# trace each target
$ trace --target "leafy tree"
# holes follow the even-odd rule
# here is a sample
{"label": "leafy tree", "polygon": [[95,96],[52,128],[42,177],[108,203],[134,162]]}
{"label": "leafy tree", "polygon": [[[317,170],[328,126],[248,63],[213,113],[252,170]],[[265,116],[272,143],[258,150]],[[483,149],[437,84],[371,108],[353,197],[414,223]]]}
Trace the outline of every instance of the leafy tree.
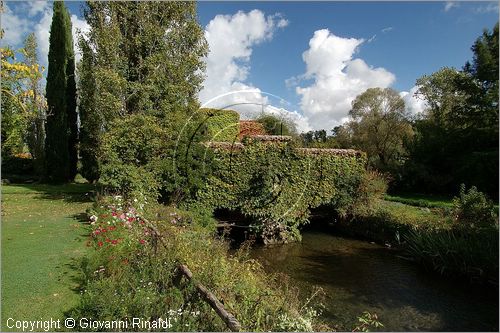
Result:
{"label": "leafy tree", "polygon": [[255,120],[262,124],[266,132],[270,135],[295,135],[296,131],[295,124],[291,120],[284,117],[280,117],[270,114],[262,114]]}
{"label": "leafy tree", "polygon": [[63,2],[55,2],[50,32],[50,44],[48,57],[49,63],[47,78],[46,92],[48,108],[48,114],[46,126],[46,141],[45,145],[47,177],[49,181],[58,182],[70,181],[74,178],[76,167],[75,145],[76,141],[76,123],[74,73],[74,56],[70,17]]}
{"label": "leafy tree", "polygon": [[315,131],[311,131],[304,133],[300,134],[301,143],[303,147],[318,148],[339,148],[339,144],[334,131],[332,131],[333,135],[328,137],[326,130],[317,130]]}
{"label": "leafy tree", "polygon": [[347,128],[353,146],[356,148],[366,152],[368,156],[369,165],[382,171],[396,172],[398,167],[402,164],[407,153],[404,145],[405,141],[410,140],[413,136],[413,131],[406,112],[404,102],[397,92],[389,88],[370,88],[356,98],[352,103],[352,108],[349,113],[350,121],[344,126]]}
{"label": "leafy tree", "polygon": [[[197,96],[203,82],[204,58],[208,50],[203,31],[196,19],[196,4],[192,2],[98,2],[88,1],[84,13],[91,30],[84,36],[80,36],[79,42],[83,51],[83,56],[79,71],[82,81],[79,85],[81,125],[82,174],[90,180],[97,180],[102,170],[110,170],[106,164],[115,163],[103,155],[103,135],[113,129],[119,119],[138,114],[152,117],[167,135],[163,143],[168,153],[164,163],[155,163],[155,174],[163,178],[161,192],[168,195],[183,187],[188,193],[193,174],[181,171],[197,169],[184,165],[195,161],[188,158],[196,145],[198,124],[200,114]],[[182,166],[183,170],[171,167],[172,165]],[[131,169],[143,166],[130,165]],[[107,172],[106,181],[111,182]],[[173,163],[177,159],[183,163]]]}
{"label": "leafy tree", "polygon": [[474,55],[472,63],[467,62],[462,71],[451,68],[443,68],[433,74],[424,76],[417,80],[418,89],[417,95],[426,100],[428,107],[423,117],[415,121],[414,127],[417,134],[413,143],[409,147],[412,156],[405,167],[405,184],[415,190],[455,192],[461,183],[471,186],[475,185],[480,190],[494,196],[498,196],[498,23],[492,32],[485,31],[476,41],[472,48]]}
{"label": "leafy tree", "polygon": [[467,73],[459,71],[453,68],[445,67],[430,75],[425,75],[417,80],[418,89],[416,94],[427,101],[428,107],[426,111],[426,117],[437,125],[444,128],[464,128],[478,125],[474,122],[479,118],[474,113],[482,111],[478,108],[471,109],[470,107],[474,102],[475,96],[481,93],[480,86],[473,80],[472,76]]}
{"label": "leafy tree", "polygon": [[499,45],[498,43],[499,29],[498,21],[492,31],[485,30],[482,35],[476,40],[471,49],[473,52],[473,63],[467,62],[464,67],[464,71],[471,74],[478,82],[482,90],[481,96],[483,101],[484,106],[490,109],[492,117],[491,121],[493,126],[497,125],[497,121],[495,121],[495,114],[498,119],[498,104],[499,98],[498,94],[499,90],[498,82],[499,64]]}
{"label": "leafy tree", "polygon": [[[47,103],[41,91],[41,75],[29,75],[27,83],[27,98],[26,102],[30,111],[27,127],[27,144],[35,163],[36,173],[41,176],[44,174],[45,153],[44,149],[45,139],[45,122]],[[39,68],[37,56],[37,41],[34,33],[30,33],[26,39],[24,44],[23,53],[26,65],[33,69]]]}
{"label": "leafy tree", "polygon": [[[2,153],[4,162],[16,155],[29,151],[34,159],[39,173],[43,159],[43,117],[46,107],[44,96],[40,92],[40,86],[39,82],[42,76],[43,68],[37,63],[36,54],[36,40],[33,34],[29,34],[25,42],[25,47],[16,52],[8,47],[0,48],[1,58],[2,106]],[[16,60],[16,53],[23,55],[23,61]]]}
{"label": "leafy tree", "polygon": [[101,114],[96,108],[96,89],[96,78],[93,74],[94,55],[89,46],[84,39],[80,38],[79,44],[82,54],[82,58],[78,66],[79,77],[78,84],[80,124],[80,151],[82,166],[80,171],[81,175],[91,183],[99,179],[100,171],[100,162],[98,158],[97,148],[99,147],[100,137],[102,130],[103,119],[101,119]]}
{"label": "leafy tree", "polygon": [[66,12],[65,18],[66,22],[67,49],[66,80],[66,109],[69,133],[68,141],[69,167],[69,179],[73,180],[77,174],[78,154],[78,116],[76,108],[77,106],[77,102],[75,72],[75,61],[74,46],[72,32],[72,25],[69,14]]}

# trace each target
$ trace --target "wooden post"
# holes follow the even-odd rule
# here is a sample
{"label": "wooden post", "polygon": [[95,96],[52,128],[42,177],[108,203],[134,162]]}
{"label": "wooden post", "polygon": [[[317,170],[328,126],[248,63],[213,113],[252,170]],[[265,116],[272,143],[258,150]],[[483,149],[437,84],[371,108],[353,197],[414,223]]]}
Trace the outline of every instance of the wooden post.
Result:
{"label": "wooden post", "polygon": [[[232,314],[225,310],[224,305],[216,298],[214,294],[210,292],[207,288],[200,283],[196,282],[193,278],[193,274],[186,265],[181,264],[177,267],[178,269],[178,274],[174,276],[174,285],[180,286],[180,281],[183,274],[188,280],[192,281],[195,287],[202,297],[216,312],[220,318],[224,321],[231,331],[236,332],[241,331],[241,325],[238,321]],[[166,248],[166,245],[163,240],[160,233],[151,222],[146,219],[142,217],[139,217],[152,231],[156,239],[158,239]]]}
{"label": "wooden post", "polygon": [[193,279],[193,274],[186,265],[179,265],[178,268],[181,273],[187,278],[194,283],[195,287],[198,291],[204,300],[212,307],[223,321],[224,321],[231,331],[236,332],[241,331],[241,325],[235,317],[225,309],[222,303],[205,287],[201,284],[197,282]]}

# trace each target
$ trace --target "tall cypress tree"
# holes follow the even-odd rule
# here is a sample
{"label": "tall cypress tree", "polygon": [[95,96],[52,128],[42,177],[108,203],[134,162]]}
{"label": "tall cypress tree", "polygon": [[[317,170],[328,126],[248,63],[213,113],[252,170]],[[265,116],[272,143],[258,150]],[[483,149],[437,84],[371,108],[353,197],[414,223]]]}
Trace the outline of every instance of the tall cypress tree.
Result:
{"label": "tall cypress tree", "polygon": [[77,136],[75,83],[74,78],[74,57],[70,18],[64,3],[59,1],[54,3],[53,14],[50,32],[50,44],[48,58],[48,68],[46,90],[48,109],[46,128],[46,142],[45,146],[47,179],[52,182],[61,182],[73,180],[76,170],[76,140]]}
{"label": "tall cypress tree", "polygon": [[69,133],[68,147],[69,161],[69,180],[74,180],[77,173],[78,152],[77,148],[78,140],[78,131],[77,118],[78,118],[76,109],[77,105],[76,95],[75,62],[74,47],[72,33],[72,24],[68,13],[65,9],[66,31],[67,42],[66,45],[67,49],[66,84],[67,84],[66,91],[66,109]]}

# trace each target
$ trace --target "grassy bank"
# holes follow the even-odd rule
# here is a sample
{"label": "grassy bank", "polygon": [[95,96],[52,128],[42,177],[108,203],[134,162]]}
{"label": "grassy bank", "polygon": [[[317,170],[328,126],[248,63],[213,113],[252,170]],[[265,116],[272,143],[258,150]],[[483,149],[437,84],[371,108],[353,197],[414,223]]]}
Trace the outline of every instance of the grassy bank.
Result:
{"label": "grassy bank", "polygon": [[[457,219],[457,211],[455,206],[440,208],[420,207],[387,200],[380,200],[367,207],[357,207],[353,215],[348,218],[340,220],[335,226],[338,230],[355,237],[359,237],[404,250],[407,256],[412,258],[426,268],[437,272],[442,275],[455,278],[465,278],[472,282],[489,283],[498,285],[498,218],[492,206],[485,211],[492,214],[486,224],[480,224],[481,214],[474,215],[466,222]],[[473,214],[468,209],[473,209],[469,206],[464,213]]]}
{"label": "grassy bank", "polygon": [[91,205],[88,193],[93,188],[88,184],[68,184],[60,186],[40,185],[2,185],[1,263],[2,291],[2,330],[12,330],[5,326],[6,320],[11,317],[17,320],[63,318],[63,314],[78,302],[78,276],[75,267],[76,261],[84,255],[86,248],[83,241],[89,229],[82,223],[81,214]]}
{"label": "grassy bank", "polygon": [[403,241],[403,235],[409,231],[416,228],[432,228],[449,230],[452,226],[452,221],[448,214],[441,209],[417,207],[391,201],[381,200],[371,207],[359,207],[355,210],[354,214],[345,219],[341,219],[336,226],[343,232],[356,237],[361,237],[382,244],[386,244],[392,246],[399,246]]}

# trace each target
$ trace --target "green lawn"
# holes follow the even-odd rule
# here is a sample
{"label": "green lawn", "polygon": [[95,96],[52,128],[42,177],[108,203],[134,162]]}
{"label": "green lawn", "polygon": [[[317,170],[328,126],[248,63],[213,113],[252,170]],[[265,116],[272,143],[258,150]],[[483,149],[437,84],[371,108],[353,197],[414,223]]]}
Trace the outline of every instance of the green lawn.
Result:
{"label": "green lawn", "polygon": [[63,318],[65,312],[78,302],[78,260],[86,251],[85,245],[88,229],[82,218],[86,208],[91,205],[90,193],[92,186],[88,184],[68,184],[60,186],[40,185],[2,185],[1,262],[1,299],[2,303],[1,314],[1,331],[8,329],[5,325],[7,318],[30,320],[57,318]]}
{"label": "green lawn", "polygon": [[[435,195],[412,193],[403,193],[399,194],[395,194],[391,195],[387,194],[384,196],[384,200],[393,202],[397,202],[412,206],[418,207],[437,208],[453,208],[453,196],[447,196]],[[499,206],[500,205],[496,204],[494,206],[498,212]]]}
{"label": "green lawn", "polygon": [[436,208],[449,208],[453,207],[453,202],[452,204],[453,197],[440,196],[434,195],[429,195],[410,193],[405,194],[391,195],[385,195],[384,199],[388,201],[398,202],[413,206],[421,207]]}

